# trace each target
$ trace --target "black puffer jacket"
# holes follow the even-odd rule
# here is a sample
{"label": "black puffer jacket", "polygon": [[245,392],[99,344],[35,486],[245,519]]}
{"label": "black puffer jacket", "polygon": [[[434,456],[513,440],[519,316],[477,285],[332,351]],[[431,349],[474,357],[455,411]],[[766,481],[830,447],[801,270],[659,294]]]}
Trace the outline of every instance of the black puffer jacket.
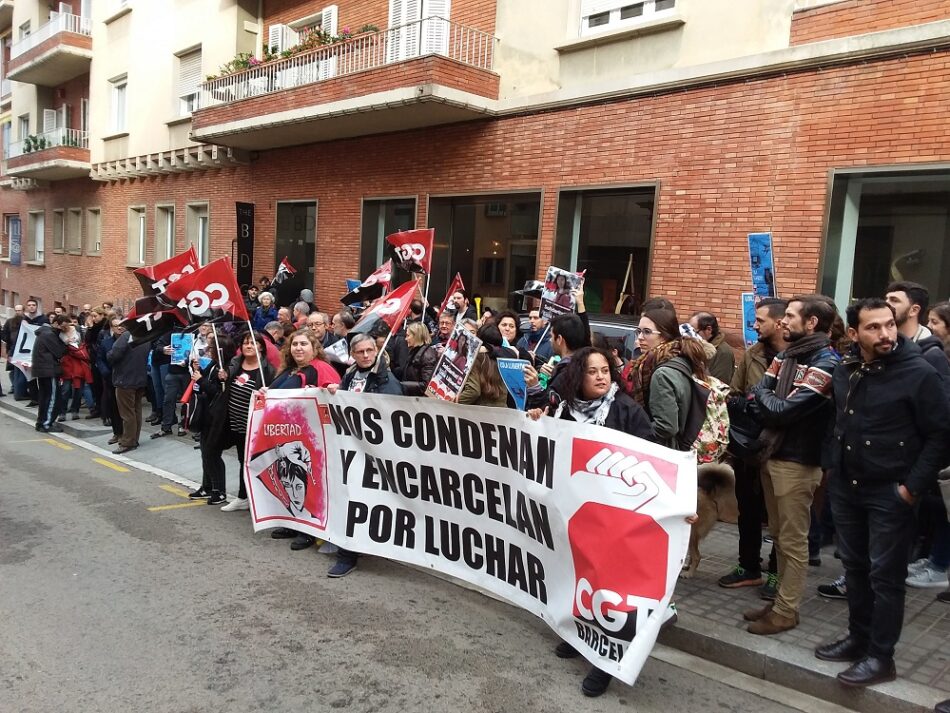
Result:
{"label": "black puffer jacket", "polygon": [[935,484],[938,471],[947,465],[947,450],[950,443],[950,409],[939,375],[923,358],[917,345],[899,335],[897,347],[887,356],[865,365],[856,349],[834,371],[835,420],[829,455],[830,464],[836,475],[852,481],[902,483],[915,495],[925,492]]}
{"label": "black puffer jacket", "polygon": [[752,390],[755,400],[755,406],[752,410],[765,426],[780,432],[780,443],[771,458],[795,462],[810,466],[819,466],[822,462],[822,444],[826,437],[833,414],[832,393],[832,375],[841,358],[827,345],[797,359],[798,370],[794,378],[791,391],[786,398],[780,398],[774,393],[780,368],[786,352],[779,353],[767,370],[761,382]]}
{"label": "black puffer jacket", "polygon": [[67,351],[67,346],[60,338],[60,332],[54,329],[48,324],[43,324],[36,331],[32,354],[32,376],[36,378],[50,378],[60,376],[61,372],[60,360]]}
{"label": "black puffer jacket", "polygon": [[950,359],[947,358],[943,343],[938,337],[932,335],[921,340],[916,343],[920,350],[923,358],[926,362],[932,366],[942,381],[948,401],[950,401]]}
{"label": "black puffer jacket", "polygon": [[401,383],[406,396],[420,396],[424,395],[426,387],[434,371],[439,355],[435,347],[427,345],[410,348]]}
{"label": "black puffer jacket", "polygon": [[124,332],[117,340],[107,355],[107,359],[112,369],[112,383],[117,388],[133,390],[146,388],[148,379],[147,365],[149,353],[151,349],[151,342],[147,341],[137,342],[131,342],[131,336],[129,332]]}

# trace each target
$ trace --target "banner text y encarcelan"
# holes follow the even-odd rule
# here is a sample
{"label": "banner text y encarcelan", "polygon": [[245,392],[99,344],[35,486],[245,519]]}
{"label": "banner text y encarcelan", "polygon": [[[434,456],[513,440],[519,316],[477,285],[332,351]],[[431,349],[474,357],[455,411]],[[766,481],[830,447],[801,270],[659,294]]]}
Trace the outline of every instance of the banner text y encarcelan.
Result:
{"label": "banner text y encarcelan", "polygon": [[257,392],[250,409],[245,473],[255,531],[282,525],[323,538],[347,549],[431,568],[471,583],[537,615],[595,665],[629,683],[634,682],[652,648],[662,623],[670,616],[669,603],[686,551],[690,530],[684,519],[696,508],[696,467],[694,454],[674,451],[610,429],[546,417],[534,421],[521,411],[454,404],[430,399],[306,389]]}

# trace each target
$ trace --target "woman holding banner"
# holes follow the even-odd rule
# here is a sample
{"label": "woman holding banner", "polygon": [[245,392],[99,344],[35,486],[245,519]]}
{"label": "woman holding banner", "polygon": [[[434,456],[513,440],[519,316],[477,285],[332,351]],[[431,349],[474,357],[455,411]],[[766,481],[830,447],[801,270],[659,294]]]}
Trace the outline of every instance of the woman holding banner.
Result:
{"label": "woman holding banner", "polygon": [[[340,378],[337,372],[326,359],[324,351],[314,332],[306,328],[295,331],[281,350],[281,367],[270,389],[300,389],[308,386],[321,387],[340,383]],[[287,528],[281,527],[273,530],[270,536],[274,539],[292,539],[290,548],[296,551],[308,548],[314,544],[315,538],[310,535]]]}
{"label": "woman holding banner", "polygon": [[[225,467],[221,453],[236,446],[239,464],[239,491],[236,499],[222,507],[223,511],[249,510],[244,473],[244,452],[249,408],[254,391],[268,385],[273,380],[273,370],[266,361],[261,362],[259,355],[264,353],[263,337],[258,332],[247,332],[244,337],[238,355],[231,359],[226,368],[218,367],[212,379],[200,386],[211,400],[208,413],[211,420],[207,433],[203,428],[200,443],[204,472],[211,485],[211,492],[207,492],[205,486],[189,495],[193,498],[209,497],[209,504],[225,503]],[[214,334],[209,356],[225,361],[234,348],[220,335]],[[214,399],[216,385],[223,396]]]}

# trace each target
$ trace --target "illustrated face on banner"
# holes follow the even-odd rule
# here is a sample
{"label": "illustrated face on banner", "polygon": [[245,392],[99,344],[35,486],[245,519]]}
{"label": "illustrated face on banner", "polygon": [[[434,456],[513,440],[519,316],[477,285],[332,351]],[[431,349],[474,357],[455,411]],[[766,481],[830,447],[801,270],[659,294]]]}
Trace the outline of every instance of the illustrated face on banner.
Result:
{"label": "illustrated face on banner", "polygon": [[326,457],[322,430],[319,431],[316,402],[312,399],[296,399],[267,403],[261,394],[255,399],[249,436],[247,469],[250,477],[258,479],[272,498],[256,498],[253,504],[257,518],[285,517],[289,514],[293,519],[321,529],[325,527],[328,515],[328,502],[326,480]]}

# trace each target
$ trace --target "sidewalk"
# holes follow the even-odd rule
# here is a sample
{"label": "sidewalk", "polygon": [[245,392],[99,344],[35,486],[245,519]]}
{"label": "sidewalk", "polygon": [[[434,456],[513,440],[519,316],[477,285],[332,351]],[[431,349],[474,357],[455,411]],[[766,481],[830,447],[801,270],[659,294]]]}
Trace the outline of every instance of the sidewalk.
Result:
{"label": "sidewalk", "polygon": [[[842,571],[840,562],[832,557],[833,547],[822,551],[822,566],[809,568],[809,579],[799,627],[775,636],[761,637],[746,633],[741,614],[746,609],[764,604],[758,597],[757,588],[725,589],[718,586],[716,580],[734,566],[739,543],[735,526],[720,523],[701,545],[703,560],[694,578],[679,581],[674,598],[679,613],[679,623],[662,634],[659,642],[742,672],[865,713],[928,713],[938,701],[950,698],[950,606],[934,600],[940,589],[908,589],[902,638],[897,650],[898,681],[858,691],[841,687],[833,677],[846,666],[819,661],[813,655],[814,647],[846,633],[848,612],[846,600],[826,600],[816,595],[816,585],[834,580]],[[160,469],[199,484],[201,479],[200,455],[191,437],[171,436],[151,441],[148,436],[158,428],[145,426],[139,448],[115,460],[150,469]],[[64,432],[111,451],[114,447],[106,445],[112,429],[103,428],[99,420],[63,421]],[[8,395],[0,400],[0,411],[11,411],[35,420],[35,411]],[[232,495],[237,492],[237,459],[233,450],[225,455],[228,490]],[[767,557],[769,544],[763,543],[762,554]]]}

